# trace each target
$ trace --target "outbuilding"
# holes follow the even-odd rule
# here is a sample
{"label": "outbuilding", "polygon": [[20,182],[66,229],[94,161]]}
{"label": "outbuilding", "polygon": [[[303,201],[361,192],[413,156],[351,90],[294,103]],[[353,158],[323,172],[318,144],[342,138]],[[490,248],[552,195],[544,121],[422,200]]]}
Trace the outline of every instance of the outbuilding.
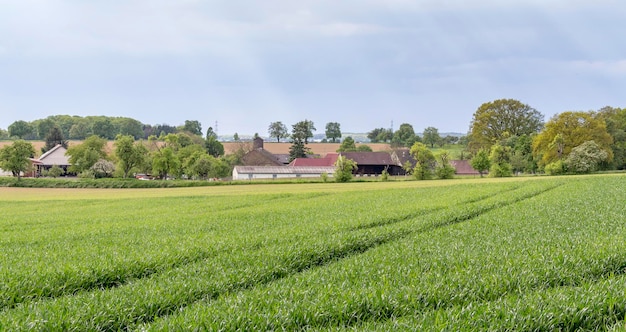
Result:
{"label": "outbuilding", "polygon": [[318,178],[325,174],[330,177],[332,177],[335,171],[335,166],[305,166],[301,167],[297,166],[235,166],[233,170],[233,180],[273,179],[300,178]]}

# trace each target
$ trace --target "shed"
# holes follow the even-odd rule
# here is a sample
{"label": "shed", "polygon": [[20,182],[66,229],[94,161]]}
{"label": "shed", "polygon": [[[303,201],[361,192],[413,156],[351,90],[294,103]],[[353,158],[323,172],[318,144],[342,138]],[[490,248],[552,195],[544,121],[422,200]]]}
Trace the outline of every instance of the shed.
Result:
{"label": "shed", "polygon": [[303,167],[295,166],[235,166],[233,170],[233,180],[271,179],[288,178],[312,178],[321,177],[325,172],[330,178],[334,174],[335,168],[334,166],[330,167],[326,166],[301,166]]}

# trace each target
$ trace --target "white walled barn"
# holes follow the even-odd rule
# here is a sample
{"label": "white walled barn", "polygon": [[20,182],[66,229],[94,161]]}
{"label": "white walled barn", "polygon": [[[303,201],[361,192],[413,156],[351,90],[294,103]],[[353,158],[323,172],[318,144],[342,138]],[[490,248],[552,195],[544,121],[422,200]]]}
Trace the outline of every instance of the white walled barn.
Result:
{"label": "white walled barn", "polygon": [[273,179],[298,178],[312,178],[321,177],[324,172],[330,177],[332,177],[335,171],[335,166],[305,166],[301,167],[295,166],[235,166],[233,170],[233,180]]}

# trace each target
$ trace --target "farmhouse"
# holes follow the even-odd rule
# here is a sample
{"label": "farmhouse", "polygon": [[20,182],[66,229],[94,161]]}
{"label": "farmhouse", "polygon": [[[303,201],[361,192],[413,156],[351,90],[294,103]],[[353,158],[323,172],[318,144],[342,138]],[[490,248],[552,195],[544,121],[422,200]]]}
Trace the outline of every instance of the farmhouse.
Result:
{"label": "farmhouse", "polygon": [[63,174],[67,174],[70,166],[69,157],[66,155],[67,149],[58,143],[57,145],[45,153],[41,155],[38,159],[31,159],[33,166],[34,170],[32,176],[36,177],[41,176],[44,172],[48,170],[54,166],[58,166],[63,170]]}
{"label": "farmhouse", "polygon": [[313,178],[320,177],[325,173],[331,178],[335,171],[335,166],[235,166],[233,170],[233,180],[271,179],[292,178]]}
{"label": "farmhouse", "polygon": [[[30,158],[31,166],[31,170],[24,173],[23,176],[28,177],[38,177],[54,166],[58,166],[63,170],[63,174],[68,174],[68,168],[70,167],[69,158],[66,154],[67,150],[66,148],[59,144],[40,156],[39,158]],[[0,170],[0,175],[5,176],[11,176],[12,174],[3,170]]]}

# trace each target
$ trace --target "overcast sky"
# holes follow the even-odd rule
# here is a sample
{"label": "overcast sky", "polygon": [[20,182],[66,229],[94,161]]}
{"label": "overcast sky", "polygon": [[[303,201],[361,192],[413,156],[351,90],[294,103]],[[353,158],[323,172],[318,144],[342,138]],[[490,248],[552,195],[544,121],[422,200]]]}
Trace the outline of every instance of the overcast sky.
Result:
{"label": "overcast sky", "polygon": [[626,107],[626,1],[614,0],[581,1],[577,0],[327,0],[202,1],[190,0],[0,0],[0,127],[5,129],[16,120],[30,121],[57,114],[127,116],[148,124],[182,125],[185,120],[200,120],[203,130],[218,123],[218,134],[266,134],[270,122],[281,121],[289,127],[300,120],[311,119],[321,134],[327,122],[339,122],[343,132],[367,132],[374,128],[411,123],[417,132],[434,125],[441,132],[467,132],[473,114],[482,103],[502,98],[514,98],[535,108],[547,117],[568,110],[597,110],[604,106]]}

